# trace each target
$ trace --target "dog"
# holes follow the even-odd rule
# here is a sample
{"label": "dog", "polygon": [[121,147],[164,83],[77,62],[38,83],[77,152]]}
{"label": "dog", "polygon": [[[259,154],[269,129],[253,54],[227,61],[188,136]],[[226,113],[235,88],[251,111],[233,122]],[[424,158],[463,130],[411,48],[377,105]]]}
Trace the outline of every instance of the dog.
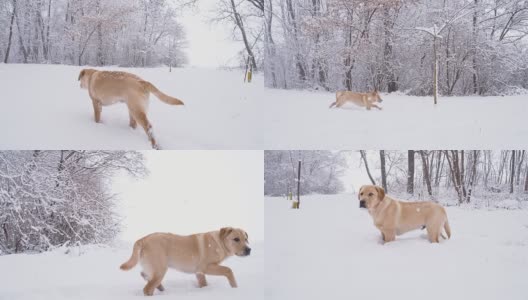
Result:
{"label": "dog", "polygon": [[359,208],[366,208],[373,219],[375,225],[381,232],[383,242],[387,242],[394,241],[396,236],[415,229],[426,229],[429,241],[432,243],[439,243],[441,236],[446,239],[442,234],[442,228],[447,233],[448,239],[452,236],[445,208],[436,203],[428,201],[422,202],[405,202],[397,200],[385,195],[385,191],[382,187],[371,185],[366,185],[361,187],[358,194]]}
{"label": "dog", "polygon": [[381,103],[383,101],[379,94],[377,90],[372,91],[374,92],[363,93],[359,93],[348,91],[336,91],[336,101],[331,104],[329,108],[336,107],[338,108],[342,106],[347,102],[351,102],[357,105],[362,107],[366,107],[367,110],[371,110],[372,106],[380,110],[383,109],[377,105],[376,106],[376,102]]}
{"label": "dog", "polygon": [[135,129],[138,123],[143,127],[153,148],[158,149],[160,148],[156,141],[151,124],[147,117],[147,113],[149,102],[149,94],[152,93],[161,100],[166,103],[172,105],[184,105],[183,101],[167,95],[158,90],[153,84],[131,73],[115,71],[100,71],[93,69],[82,69],[79,75],[78,80],[82,89],[87,89],[93,104],[95,122],[99,123],[101,119],[102,106],[106,106],[114,104],[118,102],[124,102],[127,106],[129,111],[130,127]]}
{"label": "dog", "polygon": [[234,255],[239,256],[249,256],[252,250],[248,245],[248,235],[244,230],[230,227],[226,227],[215,231],[184,236],[168,233],[154,233],[137,240],[134,245],[132,254],[129,260],[119,267],[123,270],[130,270],[139,262],[143,269],[140,274],[148,282],[143,290],[144,295],[151,296],[156,288],[161,291],[165,290],[161,282],[168,268],[173,268],[185,273],[194,273],[197,279],[199,288],[207,286],[205,275],[219,275],[227,278],[231,287],[236,288],[237,284],[231,269],[219,264],[227,258]]}

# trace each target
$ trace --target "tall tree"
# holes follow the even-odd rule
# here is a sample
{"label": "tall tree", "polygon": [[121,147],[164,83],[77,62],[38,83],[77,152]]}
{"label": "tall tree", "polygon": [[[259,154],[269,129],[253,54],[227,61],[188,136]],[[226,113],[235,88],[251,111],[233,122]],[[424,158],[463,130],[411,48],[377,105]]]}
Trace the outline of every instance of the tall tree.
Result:
{"label": "tall tree", "polygon": [[414,181],[415,165],[415,161],[414,157],[415,155],[415,151],[413,150],[408,150],[407,160],[408,164],[407,173],[407,193],[412,194],[414,193]]}

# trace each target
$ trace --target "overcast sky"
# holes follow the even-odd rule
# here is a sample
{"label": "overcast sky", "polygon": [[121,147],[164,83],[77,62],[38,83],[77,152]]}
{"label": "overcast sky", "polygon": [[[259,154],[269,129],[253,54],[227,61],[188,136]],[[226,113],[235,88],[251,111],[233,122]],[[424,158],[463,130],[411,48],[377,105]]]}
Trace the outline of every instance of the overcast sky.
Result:
{"label": "overcast sky", "polygon": [[128,176],[120,176],[115,179],[112,190],[119,194],[118,209],[123,218],[122,240],[133,241],[152,232],[171,232],[179,234],[188,234],[220,229],[225,226],[241,227],[247,231],[251,240],[264,240],[263,168],[263,151],[197,151],[145,151],[146,165],[150,172],[149,176],[143,179],[133,179]]}
{"label": "overcast sky", "polygon": [[188,47],[186,50],[189,60],[189,66],[213,67],[226,66],[238,66],[237,54],[243,47],[242,42],[234,42],[232,38],[232,26],[222,23],[217,23],[211,24],[209,20],[214,14],[214,8],[216,1],[212,0],[198,1],[196,9],[185,11],[180,20],[185,29],[188,42]]}

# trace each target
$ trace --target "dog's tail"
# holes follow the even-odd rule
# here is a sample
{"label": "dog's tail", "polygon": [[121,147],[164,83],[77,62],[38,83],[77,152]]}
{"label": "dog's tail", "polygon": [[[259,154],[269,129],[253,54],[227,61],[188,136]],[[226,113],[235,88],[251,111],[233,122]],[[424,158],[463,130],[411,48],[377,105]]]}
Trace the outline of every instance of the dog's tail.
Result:
{"label": "dog's tail", "polygon": [[126,271],[131,269],[138,263],[140,255],[141,250],[143,246],[143,239],[140,239],[134,243],[133,250],[132,254],[129,260],[121,265],[119,269]]}
{"label": "dog's tail", "polygon": [[148,91],[152,93],[158,98],[162,101],[168,104],[173,105],[184,105],[183,101],[182,101],[178,99],[167,95],[162,92],[158,89],[151,83],[147,81],[140,81],[144,88]]}
{"label": "dog's tail", "polygon": [[444,224],[444,229],[449,239],[451,236],[451,231],[448,220],[447,221],[447,217],[446,220]]}

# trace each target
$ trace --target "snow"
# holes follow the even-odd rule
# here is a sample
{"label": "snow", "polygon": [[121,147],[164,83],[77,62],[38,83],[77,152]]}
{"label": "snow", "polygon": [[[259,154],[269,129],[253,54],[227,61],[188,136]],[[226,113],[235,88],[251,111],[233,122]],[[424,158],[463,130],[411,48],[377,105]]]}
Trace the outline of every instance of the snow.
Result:
{"label": "snow", "polygon": [[[5,111],[0,119],[0,126],[4,128],[0,142],[1,149],[151,149],[145,132],[139,127],[135,130],[130,128],[127,107],[121,104],[103,107],[101,124],[94,123],[92,104],[87,91],[80,88],[77,78],[82,67],[58,65],[44,65],[0,64],[0,87],[2,91],[0,102]],[[254,127],[248,126],[256,119],[252,101],[263,88],[263,78],[257,73],[251,85],[243,82],[244,70],[222,70],[211,68],[189,68],[173,69],[170,74],[167,68],[129,68],[107,67],[97,69],[127,71],[138,75],[144,79],[150,81],[163,92],[183,100],[186,106],[173,106],[163,103],[153,95],[150,96],[150,107],[148,115],[162,149],[244,149],[253,146]]]}
{"label": "snow", "polygon": [[510,148],[523,148],[528,137],[528,127],[526,122],[525,113],[528,109],[528,95],[485,97],[472,96],[464,97],[440,97],[438,105],[434,106],[432,97],[415,97],[398,94],[381,94],[383,110],[374,109],[370,111],[350,103],[340,109],[328,109],[329,105],[335,100],[335,93],[293,90],[264,89],[264,94],[260,102],[264,125],[262,145],[264,149],[302,149],[306,150],[331,149],[496,149],[498,145],[506,145]]}
{"label": "snow", "polygon": [[[256,74],[252,84],[243,84],[243,71],[200,68],[181,68],[169,73],[167,68],[137,69],[112,67],[103,69],[130,71],[155,84],[160,90],[185,102],[185,106],[170,106],[151,96],[149,118],[162,149],[393,149],[493,149],[500,145],[507,145],[511,148],[522,148],[528,136],[524,113],[528,110],[528,95],[485,97],[440,97],[438,105],[434,107],[432,97],[413,97],[400,94],[383,95],[382,111],[371,111],[352,105],[339,109],[327,108],[335,99],[335,93],[291,90],[264,89],[262,74]],[[146,135],[140,127],[133,131],[128,125],[128,112],[123,104],[103,107],[102,124],[93,122],[93,109],[87,91],[80,89],[77,79],[81,67],[57,65],[32,65],[0,64],[0,86],[3,94],[0,100],[6,111],[0,119],[0,126],[7,129],[2,132],[1,149],[151,149]]]}
{"label": "snow", "polygon": [[[145,299],[142,292],[145,282],[139,273],[140,269],[139,265],[130,271],[121,271],[118,266],[129,258],[132,250],[132,244],[121,244],[112,247],[84,246],[80,249],[74,248],[68,250],[61,248],[50,252],[38,254],[20,254],[0,256],[0,280],[1,284],[0,293],[0,300],[17,300],[26,299],[30,300],[91,299],[109,299],[113,300],[126,299]],[[156,298],[181,299],[262,299],[262,288],[264,261],[264,248],[262,243],[250,245],[253,250],[251,256],[242,258],[238,257],[230,257],[222,264],[232,268],[239,287],[235,289],[231,288],[226,278],[215,276],[207,276],[209,286],[199,289],[194,275],[181,273],[175,270],[169,270],[164,280],[165,292],[155,291]]]}
{"label": "snow", "polygon": [[282,197],[265,199],[266,233],[266,295],[274,299],[444,299],[526,299],[527,292],[526,277],[528,273],[528,210],[479,210],[454,207],[448,207],[447,212],[452,231],[452,238],[435,245],[428,242],[424,231],[418,230],[397,237],[395,242],[382,245],[379,231],[375,228],[367,211],[359,209],[356,194],[325,196],[315,195],[302,197],[299,211],[291,209],[291,202]]}

